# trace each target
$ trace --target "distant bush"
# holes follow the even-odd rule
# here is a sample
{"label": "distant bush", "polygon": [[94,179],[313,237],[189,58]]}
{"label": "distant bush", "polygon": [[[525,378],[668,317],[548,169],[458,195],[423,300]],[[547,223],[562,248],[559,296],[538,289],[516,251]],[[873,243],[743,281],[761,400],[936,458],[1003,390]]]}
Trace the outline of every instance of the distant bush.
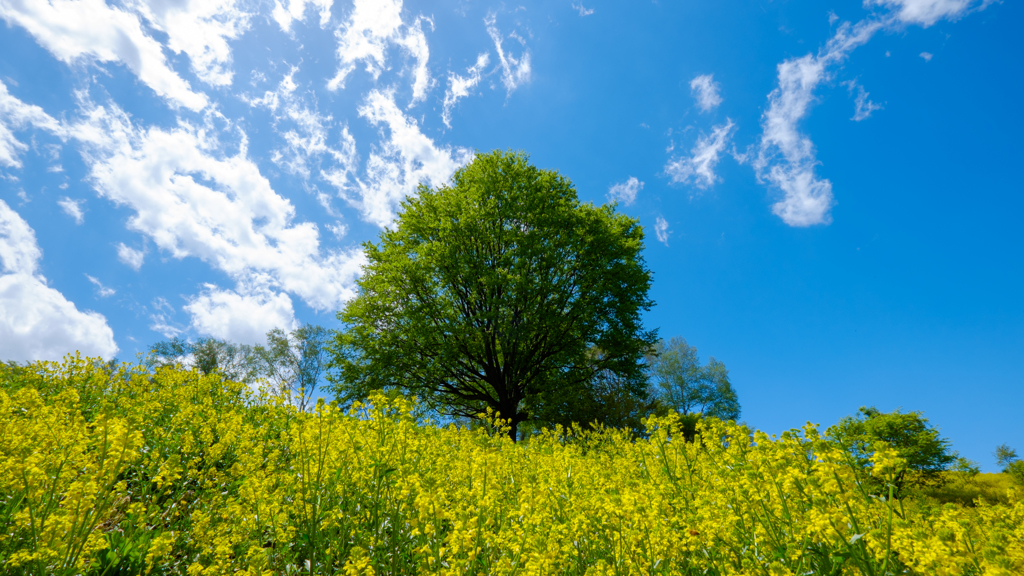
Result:
{"label": "distant bush", "polygon": [[902,413],[899,409],[885,414],[874,407],[862,407],[856,416],[846,417],[826,431],[826,436],[844,451],[848,452],[860,468],[867,471],[872,464],[873,454],[882,446],[895,450],[903,465],[897,474],[894,483],[898,495],[903,496],[908,488],[941,485],[948,477],[945,473],[956,465],[971,466],[966,460],[961,461],[956,453],[950,450],[950,442],[940,436],[938,432],[919,411]]}

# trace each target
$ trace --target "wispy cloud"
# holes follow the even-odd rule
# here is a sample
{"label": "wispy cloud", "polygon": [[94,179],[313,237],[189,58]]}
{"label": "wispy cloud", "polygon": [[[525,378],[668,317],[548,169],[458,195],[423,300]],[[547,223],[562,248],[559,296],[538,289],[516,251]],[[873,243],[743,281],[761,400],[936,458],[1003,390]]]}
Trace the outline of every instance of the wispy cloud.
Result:
{"label": "wispy cloud", "polygon": [[[818,53],[786,60],[778,65],[778,87],[769,94],[768,108],[762,116],[762,135],[757,155],[752,164],[760,181],[768,183],[782,193],[783,197],[771,209],[789,225],[800,227],[831,223],[831,206],[834,202],[831,181],[816,176],[815,169],[818,163],[812,140],[798,130],[798,123],[807,116],[816,88],[825,80],[831,78],[833,69],[839,66],[854,49],[864,44],[880,29],[915,24],[927,27],[941,19],[956,20],[970,11],[985,9],[992,0],[865,0],[865,7],[877,6],[884,9],[856,24],[844,23]],[[866,91],[861,99],[859,93],[854,120],[866,119],[879,106],[868,100]],[[928,61],[933,55],[924,51],[921,56]]]}
{"label": "wispy cloud", "polygon": [[689,156],[676,157],[670,160],[665,167],[665,172],[672,184],[693,184],[699,188],[706,189],[719,180],[715,172],[716,167],[731,138],[735,125],[732,120],[727,118],[727,123],[713,128],[710,134],[702,136],[698,139]]}
{"label": "wispy cloud", "polygon": [[4,82],[0,79],[0,166],[15,168],[20,168],[22,164],[19,155],[29,147],[15,138],[14,131],[31,127],[45,130],[62,137],[65,131],[61,123],[49,115],[39,106],[27,104],[11,94]]}
{"label": "wispy cloud", "polygon": [[321,28],[326,27],[330,20],[333,0],[286,0],[287,6],[279,0],[275,0],[275,6],[271,14],[273,18],[284,32],[290,32],[292,22],[304,20],[304,16],[308,6],[319,8],[320,24]]}
{"label": "wispy cloud", "polygon": [[349,18],[335,33],[338,40],[337,56],[339,61],[338,71],[328,84],[329,89],[334,90],[344,88],[347,77],[356,67],[357,63],[363,63],[367,72],[375,79],[379,77],[386,64],[386,48],[391,41],[398,37],[402,23],[401,14],[402,0],[356,0]]}
{"label": "wispy cloud", "polygon": [[84,221],[84,214],[81,206],[85,203],[85,199],[73,200],[67,197],[63,197],[58,200],[58,204],[65,213],[73,218],[77,224],[81,225]]}
{"label": "wispy cloud", "polygon": [[572,8],[577,10],[580,16],[583,17],[591,15],[594,13],[594,9],[589,9],[585,8],[582,2],[576,3],[577,2],[572,3]]}
{"label": "wispy cloud", "polygon": [[833,204],[832,184],[829,180],[818,178],[814,171],[817,163],[813,142],[798,130],[798,124],[807,115],[814,98],[814,91],[820,83],[830,76],[830,69],[843,61],[852,50],[868,41],[882,25],[879,21],[868,20],[853,26],[846,22],[817,54],[786,60],[778,65],[778,87],[769,94],[768,108],[763,114],[761,124],[763,129],[757,157],[752,161],[759,180],[768,183],[781,191],[784,197],[773,205],[772,211],[791,226],[803,227],[831,222],[830,210]]}
{"label": "wispy cloud", "polygon": [[510,37],[520,42],[524,49],[518,58],[506,52],[503,46],[504,38],[496,26],[496,16],[493,12],[488,14],[484,21],[488,33],[494,42],[502,72],[502,81],[509,95],[522,84],[529,82],[531,75],[530,53],[525,47],[525,42],[517,35],[513,33]]}
{"label": "wispy cloud", "polygon": [[942,19],[954,21],[965,15],[969,11],[977,9],[983,9],[993,2],[993,0],[865,0],[864,5],[869,6],[881,6],[891,9],[894,17],[902,23],[920,25],[927,28]]}
{"label": "wispy cloud", "polygon": [[869,118],[874,111],[883,109],[883,106],[875,103],[868,99],[869,93],[855,80],[844,82],[852,95],[856,91],[855,102],[855,114],[851,119],[858,122]]}
{"label": "wispy cloud", "polygon": [[662,217],[658,216],[656,219],[654,228],[657,240],[662,243],[668,246],[668,240],[671,233],[668,222]]}
{"label": "wispy cloud", "polygon": [[467,149],[439,146],[422,132],[416,120],[406,115],[396,104],[393,92],[372,90],[359,110],[359,115],[381,129],[382,141],[370,155],[366,163],[366,178],[357,182],[358,198],[346,198],[360,208],[364,219],[380,226],[387,226],[393,220],[396,208],[402,199],[413,194],[420,183],[436,186],[446,183],[455,170],[469,162],[474,155]]}
{"label": "wispy cloud", "polygon": [[926,62],[930,62],[934,56],[932,53],[926,52],[920,52],[920,57],[924,59]]}
{"label": "wispy cloud", "polygon": [[113,295],[117,292],[114,289],[107,287],[101,283],[101,281],[94,277],[88,274],[85,274],[86,278],[93,284],[97,287],[97,295],[102,298],[105,298]]}
{"label": "wispy cloud", "polygon": [[698,106],[702,111],[707,112],[712,110],[721,104],[723,100],[720,95],[720,84],[714,81],[712,73],[705,75],[700,75],[691,80],[690,85],[692,94],[696,101]]}
{"label": "wispy cloud", "polygon": [[145,255],[142,251],[131,248],[123,243],[119,243],[117,246],[118,259],[124,264],[137,271],[140,269],[144,262]]}
{"label": "wispy cloud", "polygon": [[468,96],[470,91],[478,85],[481,80],[483,71],[488,65],[491,57],[485,52],[479,54],[475,64],[467,70],[467,76],[461,76],[449,71],[448,86],[443,103],[442,120],[447,127],[451,129],[451,112],[458,100]]}
{"label": "wispy cloud", "polygon": [[624,182],[615,184],[609,188],[607,195],[609,202],[620,202],[627,206],[631,205],[635,200],[638,192],[643,189],[644,183],[635,177],[630,177]]}

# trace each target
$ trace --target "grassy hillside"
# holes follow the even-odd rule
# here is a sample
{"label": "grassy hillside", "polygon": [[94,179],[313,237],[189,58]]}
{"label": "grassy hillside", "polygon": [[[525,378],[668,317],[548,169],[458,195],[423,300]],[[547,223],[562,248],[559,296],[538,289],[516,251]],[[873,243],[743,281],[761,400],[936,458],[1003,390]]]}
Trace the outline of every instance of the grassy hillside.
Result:
{"label": "grassy hillside", "polygon": [[545,433],[516,446],[496,426],[475,430],[443,428],[417,422],[407,401],[381,399],[346,413],[324,404],[313,413],[300,413],[276,398],[215,377],[166,368],[154,374],[127,365],[114,370],[78,358],[24,368],[0,368],[0,572],[7,574],[601,574],[1024,574],[1024,500],[1001,481],[982,480],[984,501],[966,507],[948,492],[890,500],[883,486],[901,464],[888,453],[877,454],[872,471],[857,470],[810,427],[774,438],[715,420],[703,426],[701,443],[686,443],[673,436],[673,419],[650,420],[648,439],[634,441],[619,431]]}

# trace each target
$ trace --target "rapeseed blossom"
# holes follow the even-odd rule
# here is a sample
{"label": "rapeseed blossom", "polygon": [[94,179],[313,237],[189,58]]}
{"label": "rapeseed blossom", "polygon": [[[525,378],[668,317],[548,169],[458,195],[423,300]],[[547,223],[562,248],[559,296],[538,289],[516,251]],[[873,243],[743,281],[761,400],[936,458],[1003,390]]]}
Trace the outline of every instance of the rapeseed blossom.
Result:
{"label": "rapeseed blossom", "polygon": [[4,574],[372,574],[665,575],[946,574],[1008,575],[1024,573],[1024,500],[1012,490],[1006,503],[981,503],[972,507],[892,497],[891,482],[904,464],[892,450],[877,445],[868,475],[856,468],[850,455],[822,439],[813,425],[774,437],[729,422],[703,421],[697,442],[684,442],[676,417],[650,418],[642,440],[618,430],[549,430],[516,445],[510,441],[498,422],[475,430],[420,422],[412,400],[380,396],[346,411],[321,401],[312,412],[300,412],[282,398],[213,376],[164,367],[154,373],[138,366],[111,367],[73,356],[63,362],[0,371],[0,568]]}

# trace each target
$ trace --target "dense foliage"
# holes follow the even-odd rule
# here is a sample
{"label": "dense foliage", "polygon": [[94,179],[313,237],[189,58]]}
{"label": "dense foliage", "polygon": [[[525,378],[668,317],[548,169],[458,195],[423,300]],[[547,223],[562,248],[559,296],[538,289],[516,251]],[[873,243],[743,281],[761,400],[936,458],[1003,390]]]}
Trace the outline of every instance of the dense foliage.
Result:
{"label": "dense foliage", "polygon": [[863,468],[870,460],[877,444],[883,442],[895,451],[907,464],[896,479],[895,485],[900,494],[905,486],[920,486],[942,482],[943,477],[941,473],[951,469],[958,461],[958,454],[952,451],[950,441],[941,437],[939,433],[919,411],[903,412],[898,409],[885,414],[874,407],[861,407],[856,416],[845,417],[827,430],[827,436],[837,444],[850,452]]}
{"label": "dense foliage", "polygon": [[[807,574],[966,574],[1007,575],[1024,573],[1024,502],[1014,490],[1006,492],[1006,504],[935,505],[926,500],[882,498],[865,488],[856,459],[810,427],[775,438],[711,418],[701,422],[701,442],[678,441],[674,417],[648,419],[645,440],[615,430],[546,432],[515,445],[499,425],[471,430],[418,423],[405,400],[376,399],[347,413],[322,403],[306,414],[278,398],[200,371],[108,365],[72,357],[64,362],[0,368],[0,573],[9,574],[428,574],[617,575],[621,574],[784,575]],[[907,463],[880,444],[867,463],[872,477],[890,485]]]}
{"label": "dense foliage", "polygon": [[393,229],[383,231],[379,243],[364,243],[367,263],[358,282],[359,292],[338,315],[347,328],[337,338],[333,349],[341,375],[337,381],[340,394],[363,399],[374,389],[400,388],[416,395],[442,413],[471,418],[489,408],[508,420],[510,436],[515,440],[519,423],[528,420],[554,421],[578,410],[571,404],[593,398],[596,373],[610,371],[628,382],[641,380],[643,357],[655,340],[655,333],[642,328],[641,314],[653,304],[647,296],[652,277],[642,257],[644,232],[638,221],[610,207],[581,203],[571,182],[557,172],[538,169],[521,153],[495,151],[480,155],[453,175],[450,186],[420,187],[417,196],[405,199]]}

